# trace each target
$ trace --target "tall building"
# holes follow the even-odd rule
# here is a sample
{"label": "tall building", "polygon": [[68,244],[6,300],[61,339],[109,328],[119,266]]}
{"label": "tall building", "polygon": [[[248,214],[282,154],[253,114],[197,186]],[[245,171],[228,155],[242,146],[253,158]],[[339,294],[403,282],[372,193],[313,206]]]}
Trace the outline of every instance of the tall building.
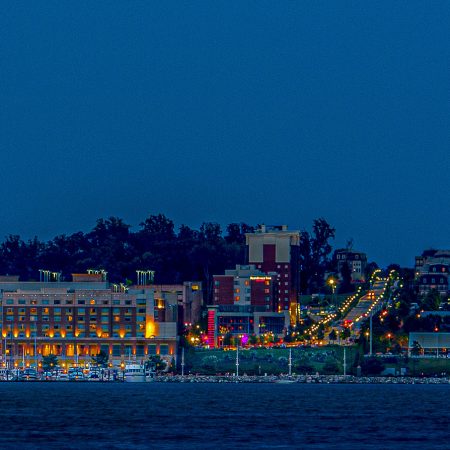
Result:
{"label": "tall building", "polygon": [[288,310],[298,302],[300,274],[299,259],[300,231],[289,231],[286,225],[276,226],[270,226],[262,225],[255,232],[246,234],[246,243],[248,247],[248,262],[264,273],[276,273],[278,281],[278,292],[277,305],[279,311]]}

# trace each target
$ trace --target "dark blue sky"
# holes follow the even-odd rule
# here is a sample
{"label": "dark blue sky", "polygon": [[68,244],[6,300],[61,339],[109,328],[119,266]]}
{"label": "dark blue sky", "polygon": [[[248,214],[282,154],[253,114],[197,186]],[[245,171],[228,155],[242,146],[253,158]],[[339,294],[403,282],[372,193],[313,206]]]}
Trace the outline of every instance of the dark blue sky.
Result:
{"label": "dark blue sky", "polygon": [[356,247],[367,252],[370,260],[412,265],[415,254],[428,247],[449,247],[450,215],[450,3],[445,1],[371,2],[351,1],[232,1],[160,2],[140,1],[48,1],[42,2],[12,1],[2,5],[0,21],[0,189],[1,195],[0,238],[10,233],[49,239],[57,234],[91,230],[98,217],[118,216],[134,226],[151,214],[163,212],[177,223],[197,227],[203,221],[289,224],[290,228],[309,229],[313,219],[322,216],[338,229],[336,243],[342,245],[352,236]]}

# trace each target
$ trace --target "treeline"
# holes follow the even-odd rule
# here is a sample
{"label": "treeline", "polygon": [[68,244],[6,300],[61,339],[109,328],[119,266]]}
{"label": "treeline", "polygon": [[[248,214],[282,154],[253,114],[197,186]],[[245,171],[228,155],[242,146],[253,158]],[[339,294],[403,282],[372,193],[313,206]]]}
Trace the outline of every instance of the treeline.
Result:
{"label": "treeline", "polygon": [[[36,280],[39,276],[39,268],[63,273],[62,280],[71,280],[71,273],[82,273],[89,269],[105,269],[108,273],[108,279],[113,282],[136,281],[135,271],[141,269],[155,270],[155,284],[178,283],[189,280],[203,281],[208,300],[212,289],[212,276],[240,264],[246,264],[245,233],[253,232],[256,227],[243,223],[232,223],[227,225],[224,234],[219,223],[205,222],[196,230],[182,224],[176,232],[174,222],[162,214],[151,215],[140,224],[137,232],[131,232],[131,226],[118,217],[97,220],[95,227],[87,233],[79,232],[69,235],[60,235],[46,242],[41,241],[37,238],[25,241],[16,235],[9,235],[0,246],[0,274],[18,275],[22,281]],[[323,275],[330,262],[329,258],[332,248],[328,241],[334,237],[334,229],[323,219],[314,220],[312,233],[302,232],[300,253],[301,277],[301,290],[305,293],[323,284]]]}

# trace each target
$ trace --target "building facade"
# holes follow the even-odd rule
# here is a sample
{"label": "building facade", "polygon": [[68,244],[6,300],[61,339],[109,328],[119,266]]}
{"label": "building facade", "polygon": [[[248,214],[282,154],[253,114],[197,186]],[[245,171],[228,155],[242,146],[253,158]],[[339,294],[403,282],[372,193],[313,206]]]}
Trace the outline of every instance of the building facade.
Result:
{"label": "building facade", "polygon": [[34,365],[40,362],[43,356],[51,354],[58,356],[59,360],[65,364],[72,365],[90,361],[92,357],[102,351],[109,355],[109,362],[115,366],[128,359],[144,360],[152,355],[159,355],[168,361],[176,358],[177,346],[178,297],[149,285],[136,285],[128,287],[111,284],[103,280],[102,275],[90,274],[74,274],[72,282],[22,282],[15,280],[0,278],[1,326],[1,352],[3,364],[9,366]]}
{"label": "building facade", "polygon": [[299,259],[300,231],[290,231],[286,225],[276,226],[270,226],[262,225],[255,232],[246,234],[246,243],[248,247],[248,263],[265,273],[276,273],[278,282],[278,292],[277,305],[279,311],[288,311],[298,303],[300,274]]}
{"label": "building facade", "polygon": [[347,264],[350,270],[352,282],[365,282],[365,272],[367,265],[367,256],[365,253],[357,251],[345,249],[340,249],[335,251],[333,257],[337,271],[340,275],[344,265]]}
{"label": "building facade", "polygon": [[253,265],[237,265],[235,270],[226,270],[224,275],[214,275],[213,279],[214,289],[214,305],[259,306],[268,311],[278,311],[278,277],[276,273],[265,273],[258,269]]}
{"label": "building facade", "polygon": [[291,321],[291,310],[297,311],[299,288],[299,255],[300,233],[296,231],[289,231],[286,226],[267,227],[263,225],[254,233],[246,233],[246,240],[249,265],[238,265],[235,269],[225,271],[225,275],[214,275],[214,283],[213,304],[208,309],[208,341],[210,346],[222,346],[225,336],[230,334],[245,339],[250,335],[260,336],[269,334],[276,338],[283,338]]}
{"label": "building facade", "polygon": [[415,278],[419,293],[425,295],[432,290],[437,290],[442,297],[447,297],[450,293],[450,279],[449,275],[450,267],[450,250],[426,250],[422,255],[415,258]]}

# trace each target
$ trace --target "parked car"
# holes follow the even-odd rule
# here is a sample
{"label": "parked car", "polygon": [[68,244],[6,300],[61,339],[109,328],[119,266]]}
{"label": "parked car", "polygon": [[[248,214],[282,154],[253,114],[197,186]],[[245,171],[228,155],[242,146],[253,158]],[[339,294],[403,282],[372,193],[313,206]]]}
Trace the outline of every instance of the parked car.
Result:
{"label": "parked car", "polygon": [[26,381],[37,380],[38,378],[38,374],[35,368],[27,368],[23,370],[20,375],[20,380]]}
{"label": "parked car", "polygon": [[62,372],[58,374],[56,380],[59,381],[69,381],[69,375],[66,373]]}
{"label": "parked car", "polygon": [[69,371],[68,378],[72,381],[78,381],[86,379],[82,370],[71,370],[73,371]]}
{"label": "parked car", "polygon": [[55,378],[55,376],[51,373],[53,372],[43,372],[41,376],[41,380],[47,381],[54,380]]}

